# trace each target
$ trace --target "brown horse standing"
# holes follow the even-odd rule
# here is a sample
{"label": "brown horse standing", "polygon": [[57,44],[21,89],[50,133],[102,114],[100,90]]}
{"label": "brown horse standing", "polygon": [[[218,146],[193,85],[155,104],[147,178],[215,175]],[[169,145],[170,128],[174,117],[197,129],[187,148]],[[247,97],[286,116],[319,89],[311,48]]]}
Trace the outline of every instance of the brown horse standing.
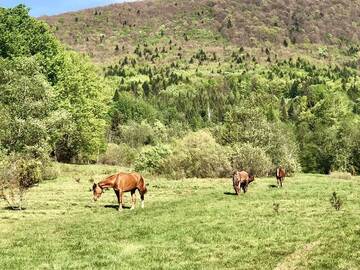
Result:
{"label": "brown horse standing", "polygon": [[235,171],[233,175],[233,186],[235,191],[238,196],[242,188],[243,190],[243,192],[246,193],[249,183],[250,183],[255,180],[255,178],[254,176],[250,174],[250,175],[245,171]]}
{"label": "brown horse standing", "polygon": [[279,166],[276,170],[276,176],[278,187],[280,186],[281,187],[286,175],[285,169],[280,166],[280,168]]}
{"label": "brown horse standing", "polygon": [[135,208],[136,197],[135,196],[135,191],[138,190],[140,194],[141,198],[141,207],[144,208],[144,196],[147,191],[143,177],[137,173],[124,173],[120,172],[120,173],[110,176],[106,178],[98,183],[94,183],[93,188],[93,197],[95,202],[99,198],[103,192],[103,189],[108,188],[113,188],[117,197],[119,205],[118,211],[121,211],[123,207],[123,194],[126,192],[131,192],[132,201],[132,205],[131,209]]}

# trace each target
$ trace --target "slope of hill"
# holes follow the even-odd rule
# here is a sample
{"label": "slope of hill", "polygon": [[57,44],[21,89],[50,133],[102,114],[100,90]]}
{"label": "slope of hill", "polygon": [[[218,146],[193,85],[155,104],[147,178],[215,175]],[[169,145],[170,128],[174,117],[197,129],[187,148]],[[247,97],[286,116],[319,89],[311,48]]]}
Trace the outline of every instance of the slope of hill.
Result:
{"label": "slope of hill", "polygon": [[[317,58],[319,46],[326,46],[348,50],[351,45],[359,43],[360,29],[360,0],[344,0],[319,1],[305,0],[280,0],[272,1],[258,0],[254,1],[218,0],[201,0],[195,1],[173,0],[152,0],[118,4],[59,15],[41,18],[53,27],[55,33],[60,40],[75,50],[87,53],[97,62],[111,62],[122,50],[131,52],[138,43],[162,46],[171,42],[181,46],[185,52],[196,48],[203,47],[222,52],[227,47],[231,46],[256,48],[271,47],[280,55],[287,55],[295,53],[304,54]],[[336,52],[333,57],[336,61]]]}

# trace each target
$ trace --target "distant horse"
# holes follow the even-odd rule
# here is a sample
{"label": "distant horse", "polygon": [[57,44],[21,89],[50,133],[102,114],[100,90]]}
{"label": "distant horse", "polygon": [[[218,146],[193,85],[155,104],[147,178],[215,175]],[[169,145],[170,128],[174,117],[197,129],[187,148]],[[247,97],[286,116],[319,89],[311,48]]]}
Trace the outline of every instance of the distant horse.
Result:
{"label": "distant horse", "polygon": [[123,198],[123,194],[126,192],[131,192],[132,201],[132,205],[131,209],[135,208],[136,197],[135,196],[135,191],[138,190],[140,194],[141,198],[141,207],[144,208],[144,196],[147,191],[147,189],[143,178],[140,174],[136,173],[124,173],[120,172],[120,173],[110,176],[106,178],[98,183],[94,183],[92,188],[93,192],[93,198],[95,202],[102,194],[104,189],[109,188],[113,188],[117,197],[119,205],[118,211],[122,211],[124,201]]}
{"label": "distant horse", "polygon": [[286,175],[285,169],[280,166],[280,168],[279,166],[276,170],[276,176],[278,188],[279,186],[281,187]]}
{"label": "distant horse", "polygon": [[246,192],[249,184],[255,180],[255,179],[254,175],[250,174],[250,175],[245,171],[235,171],[233,175],[233,186],[235,191],[238,196],[241,190],[242,189],[245,194]]}

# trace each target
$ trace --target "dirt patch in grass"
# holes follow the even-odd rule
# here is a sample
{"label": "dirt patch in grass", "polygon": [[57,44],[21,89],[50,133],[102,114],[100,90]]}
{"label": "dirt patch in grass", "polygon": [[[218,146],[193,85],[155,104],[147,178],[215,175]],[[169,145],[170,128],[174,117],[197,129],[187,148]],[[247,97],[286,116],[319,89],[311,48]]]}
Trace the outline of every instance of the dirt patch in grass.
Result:
{"label": "dirt patch in grass", "polygon": [[316,242],[312,242],[305,245],[301,248],[296,250],[296,251],[285,257],[285,259],[276,266],[275,270],[288,270],[297,269],[297,264],[301,261],[313,250],[320,244],[320,241],[314,241]]}

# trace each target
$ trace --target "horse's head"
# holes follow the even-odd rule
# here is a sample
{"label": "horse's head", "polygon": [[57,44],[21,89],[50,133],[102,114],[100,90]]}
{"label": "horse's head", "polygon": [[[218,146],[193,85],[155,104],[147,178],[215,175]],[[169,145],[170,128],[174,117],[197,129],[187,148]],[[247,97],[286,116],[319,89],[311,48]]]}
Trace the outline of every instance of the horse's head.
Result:
{"label": "horse's head", "polygon": [[249,177],[249,183],[254,181],[255,180],[255,176],[252,174],[250,174]]}
{"label": "horse's head", "polygon": [[98,198],[100,198],[102,193],[103,193],[103,190],[98,184],[94,183],[92,188],[93,192],[93,197],[94,201],[97,201]]}

